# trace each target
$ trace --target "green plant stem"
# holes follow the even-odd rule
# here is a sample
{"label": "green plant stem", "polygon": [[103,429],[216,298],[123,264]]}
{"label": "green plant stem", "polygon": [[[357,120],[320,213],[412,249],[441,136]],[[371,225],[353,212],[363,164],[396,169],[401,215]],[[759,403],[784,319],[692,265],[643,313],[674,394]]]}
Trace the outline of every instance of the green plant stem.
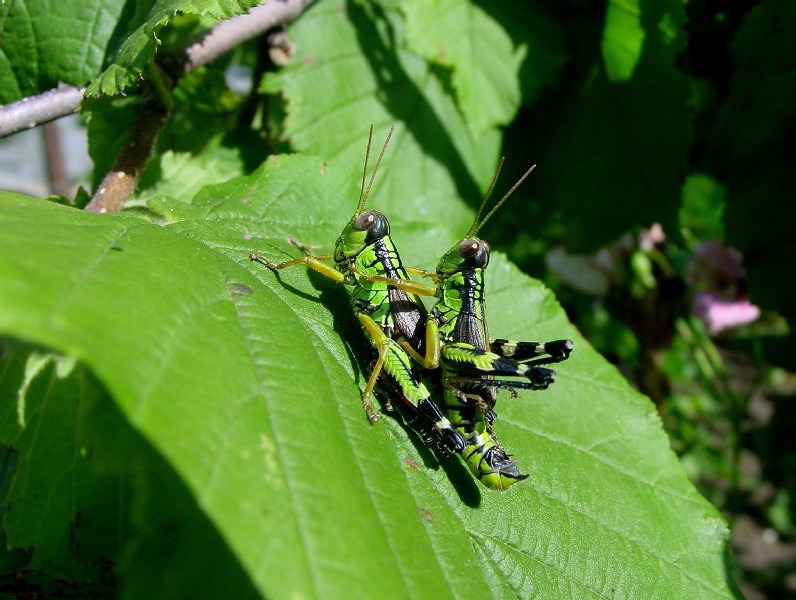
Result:
{"label": "green plant stem", "polygon": [[727,517],[732,522],[738,513],[740,493],[740,465],[743,416],[748,403],[747,399],[733,390],[724,363],[715,345],[702,326],[693,316],[687,319],[678,319],[677,326],[678,332],[689,345],[703,385],[725,408],[730,424],[730,438],[728,442],[728,453],[727,457],[730,492],[727,507],[728,513]]}

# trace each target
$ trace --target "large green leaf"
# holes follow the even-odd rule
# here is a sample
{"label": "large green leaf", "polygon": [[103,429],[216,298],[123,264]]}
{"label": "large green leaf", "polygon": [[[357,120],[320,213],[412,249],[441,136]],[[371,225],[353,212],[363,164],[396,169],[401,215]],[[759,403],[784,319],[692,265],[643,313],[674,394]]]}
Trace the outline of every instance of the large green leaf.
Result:
{"label": "large green leaf", "polygon": [[159,30],[180,12],[207,17],[210,22],[246,12],[260,0],[157,0],[151,3],[114,0],[66,0],[52,3],[46,0],[16,0],[0,3],[0,104],[56,87],[60,81],[82,87],[93,79],[88,91],[89,95],[117,94],[138,82],[157,51]]}
{"label": "large green leaf", "polygon": [[44,0],[17,0],[0,4],[0,98],[0,103],[8,102],[53,88],[60,82],[82,86],[99,73],[110,41],[120,19],[125,2],[121,0],[66,0],[55,2]]}
{"label": "large green leaf", "polygon": [[556,15],[554,6],[544,0],[530,0],[520,3],[510,0],[482,0],[475,2],[504,28],[509,35],[514,46],[525,49],[525,56],[520,68],[519,79],[522,95],[522,104],[533,105],[541,89],[558,81],[567,57],[568,41],[564,21]]}
{"label": "large green leaf", "polygon": [[315,5],[290,27],[289,35],[298,50],[290,65],[267,80],[266,89],[283,95],[288,105],[284,131],[293,148],[322,156],[347,168],[354,164],[362,164],[362,140],[369,124],[375,124],[375,144],[379,144],[392,124],[396,126],[393,146],[402,148],[400,153],[388,153],[389,168],[379,177],[379,187],[384,191],[383,208],[392,214],[409,208],[423,221],[443,218],[458,230],[467,229],[473,214],[463,209],[462,199],[475,204],[488,186],[499,157],[500,135],[494,127],[484,128],[475,136],[458,108],[457,99],[446,75],[406,48],[403,16],[391,2],[369,2],[326,0]]}
{"label": "large green leaf", "polygon": [[[151,597],[155,589],[160,596],[215,597],[234,592],[235,597],[257,597],[249,579],[216,530],[198,508],[181,478],[123,417],[115,403],[87,370],[73,360],[15,344],[5,346],[0,371],[0,441],[12,445],[18,457],[15,478],[3,498],[8,508],[3,521],[8,546],[29,549],[28,553],[7,553],[18,561],[14,571],[25,571],[25,584],[59,596],[57,580],[67,580],[73,597],[115,597],[115,575],[126,581],[124,597]],[[111,569],[111,558],[119,565],[116,574]]]}
{"label": "large green leaf", "polygon": [[162,28],[178,13],[194,14],[219,20],[247,12],[253,6],[259,3],[259,0],[156,0],[143,18],[136,20],[135,26],[120,43],[108,66],[89,86],[87,92],[87,96],[111,95],[120,93],[141,79],[144,71],[154,57],[159,41],[157,37],[158,31]]}
{"label": "large green leaf", "polygon": [[524,57],[524,48],[513,48],[512,40],[504,29],[482,9],[468,0],[402,0],[400,4],[407,17],[407,46],[433,63],[452,69],[452,81],[457,93],[457,102],[469,126],[476,135],[486,129],[507,124],[515,115],[520,103],[519,65]]}
{"label": "large green leaf", "polygon": [[[503,494],[479,487],[457,457],[437,457],[399,418],[388,415],[374,427],[367,422],[359,400],[370,349],[353,316],[344,289],[299,266],[276,274],[248,261],[251,250],[277,258],[296,253],[283,239],[289,234],[328,250],[350,214],[358,182],[355,174],[304,156],[279,156],[249,176],[201,190],[190,204],[164,198],[150,204],[171,222],[163,228],[125,215],[93,215],[11,194],[0,195],[0,332],[54,348],[84,362],[107,388],[124,415],[174,470],[259,590],[266,597],[591,597],[731,598],[725,563],[727,530],[719,514],[692,488],[670,448],[654,408],[579,337],[550,293],[497,255],[488,277],[492,332],[522,339],[575,338],[574,357],[558,367],[559,379],[549,391],[499,400],[496,431],[530,478]],[[422,225],[407,208],[392,215],[394,237],[409,261],[427,267],[462,233],[436,224]],[[169,530],[163,530],[160,542],[170,544]]]}

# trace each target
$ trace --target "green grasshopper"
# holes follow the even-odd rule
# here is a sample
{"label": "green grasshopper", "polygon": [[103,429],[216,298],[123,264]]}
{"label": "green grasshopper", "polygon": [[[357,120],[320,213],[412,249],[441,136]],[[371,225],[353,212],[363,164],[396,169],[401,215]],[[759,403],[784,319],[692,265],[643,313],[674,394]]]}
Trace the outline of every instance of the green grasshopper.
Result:
{"label": "green grasshopper", "polygon": [[[499,443],[491,428],[496,416],[493,411],[498,388],[542,390],[555,380],[555,373],[541,365],[567,360],[573,346],[569,339],[550,342],[516,342],[498,338],[489,342],[484,291],[484,272],[489,262],[490,246],[475,236],[488,220],[512,194],[535,167],[530,168],[481,221],[480,216],[496,184],[502,161],[472,225],[463,239],[444,254],[433,273],[417,269],[409,269],[414,273],[432,278],[436,285],[414,289],[419,295],[436,296],[437,301],[428,320],[430,329],[438,331],[440,339],[440,385],[444,391],[444,405],[455,428],[464,436],[467,443],[462,455],[474,475],[489,488],[504,490],[528,476],[518,470],[516,463]],[[502,379],[509,376],[522,376],[529,381]],[[433,356],[429,362],[435,363]]]}
{"label": "green grasshopper", "polygon": [[[530,386],[524,382],[496,382],[488,387],[506,387],[541,389],[554,380],[554,372],[540,366],[568,359],[573,347],[571,340],[559,340],[545,343],[513,341],[502,339],[489,340],[486,313],[484,274],[489,262],[491,249],[488,243],[475,237],[489,219],[513,193],[536,166],[530,167],[483,219],[478,220],[494,188],[503,163],[502,159],[492,183],[473,223],[464,238],[445,253],[440,260],[434,273],[420,273],[432,278],[436,284],[435,295],[438,299],[431,312],[430,319],[434,328],[438,329],[442,345],[442,358],[453,371],[470,371],[469,364],[494,360],[494,354],[508,361],[496,361],[494,375],[499,376],[522,375],[531,380]],[[469,359],[460,355],[470,345]],[[486,405],[489,410],[495,405],[491,399]],[[514,365],[523,365],[513,373]],[[446,349],[453,355],[446,357]],[[449,376],[448,381],[457,379]]]}
{"label": "green grasshopper", "polygon": [[[379,376],[383,374],[390,380],[392,387],[401,390],[402,397],[431,432],[431,439],[440,446],[452,452],[461,452],[466,445],[462,434],[453,428],[412,368],[412,360],[422,364],[432,364],[419,353],[428,348],[429,357],[438,355],[438,337],[435,331],[425,334],[426,325],[425,312],[419,299],[413,292],[420,284],[410,281],[390,236],[389,223],[383,214],[375,210],[363,210],[379,166],[393,131],[391,127],[366,189],[367,162],[372,136],[371,128],[368,143],[360,197],[356,210],[336,241],[334,254],[314,255],[309,247],[290,239],[302,252],[302,256],[279,263],[273,262],[254,252],[249,258],[275,270],[302,264],[329,278],[350,288],[354,313],[379,354],[362,397],[363,407],[370,421],[377,422],[379,417],[370,399]],[[334,266],[327,265],[324,261],[334,260]]]}

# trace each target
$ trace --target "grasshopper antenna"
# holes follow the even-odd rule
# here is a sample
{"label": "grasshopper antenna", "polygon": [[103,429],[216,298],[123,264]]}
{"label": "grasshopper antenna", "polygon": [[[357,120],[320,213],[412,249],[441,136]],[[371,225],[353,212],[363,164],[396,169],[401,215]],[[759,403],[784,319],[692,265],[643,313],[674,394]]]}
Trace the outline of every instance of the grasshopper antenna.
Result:
{"label": "grasshopper antenna", "polygon": [[375,166],[368,183],[367,188],[365,188],[365,182],[367,175],[368,160],[372,141],[373,129],[373,125],[370,125],[368,140],[366,151],[365,163],[363,173],[360,197],[355,215],[360,214],[365,204],[375,179],[376,174],[386,150],[388,144],[396,126],[391,126],[382,148],[377,159]]}
{"label": "grasshopper antenna", "polygon": [[483,219],[479,222],[480,216],[496,184],[500,172],[505,161],[505,157],[502,156],[491,184],[483,201],[479,209],[474,222],[467,234],[467,237],[474,237],[492,216],[513,193],[536,167],[536,165],[532,165],[497,203]]}
{"label": "grasshopper antenna", "polygon": [[467,233],[466,237],[473,237],[481,227],[479,224],[479,220],[483,210],[496,185],[499,175],[505,161],[505,157],[501,157],[493,179],[478,210],[473,223]]}

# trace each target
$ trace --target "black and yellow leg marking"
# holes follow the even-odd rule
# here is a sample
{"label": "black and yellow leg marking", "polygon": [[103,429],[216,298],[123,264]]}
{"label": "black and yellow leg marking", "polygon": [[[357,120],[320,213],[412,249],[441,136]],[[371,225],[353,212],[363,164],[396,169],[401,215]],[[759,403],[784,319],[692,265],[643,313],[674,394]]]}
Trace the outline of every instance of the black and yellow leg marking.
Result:
{"label": "black and yellow leg marking", "polygon": [[555,381],[555,371],[533,364],[525,364],[476,347],[470,344],[453,342],[446,344],[441,348],[441,361],[453,373],[453,377],[448,377],[445,381],[470,381],[469,377],[476,377],[482,375],[488,375],[498,377],[521,377],[528,381],[518,381],[498,379],[486,379],[480,380],[484,387],[492,387],[539,390],[545,389]]}
{"label": "black and yellow leg marking", "polygon": [[490,344],[490,349],[500,356],[530,365],[542,365],[560,362],[568,359],[574,347],[573,341],[567,339],[544,342],[515,341],[504,339],[495,339]]}

